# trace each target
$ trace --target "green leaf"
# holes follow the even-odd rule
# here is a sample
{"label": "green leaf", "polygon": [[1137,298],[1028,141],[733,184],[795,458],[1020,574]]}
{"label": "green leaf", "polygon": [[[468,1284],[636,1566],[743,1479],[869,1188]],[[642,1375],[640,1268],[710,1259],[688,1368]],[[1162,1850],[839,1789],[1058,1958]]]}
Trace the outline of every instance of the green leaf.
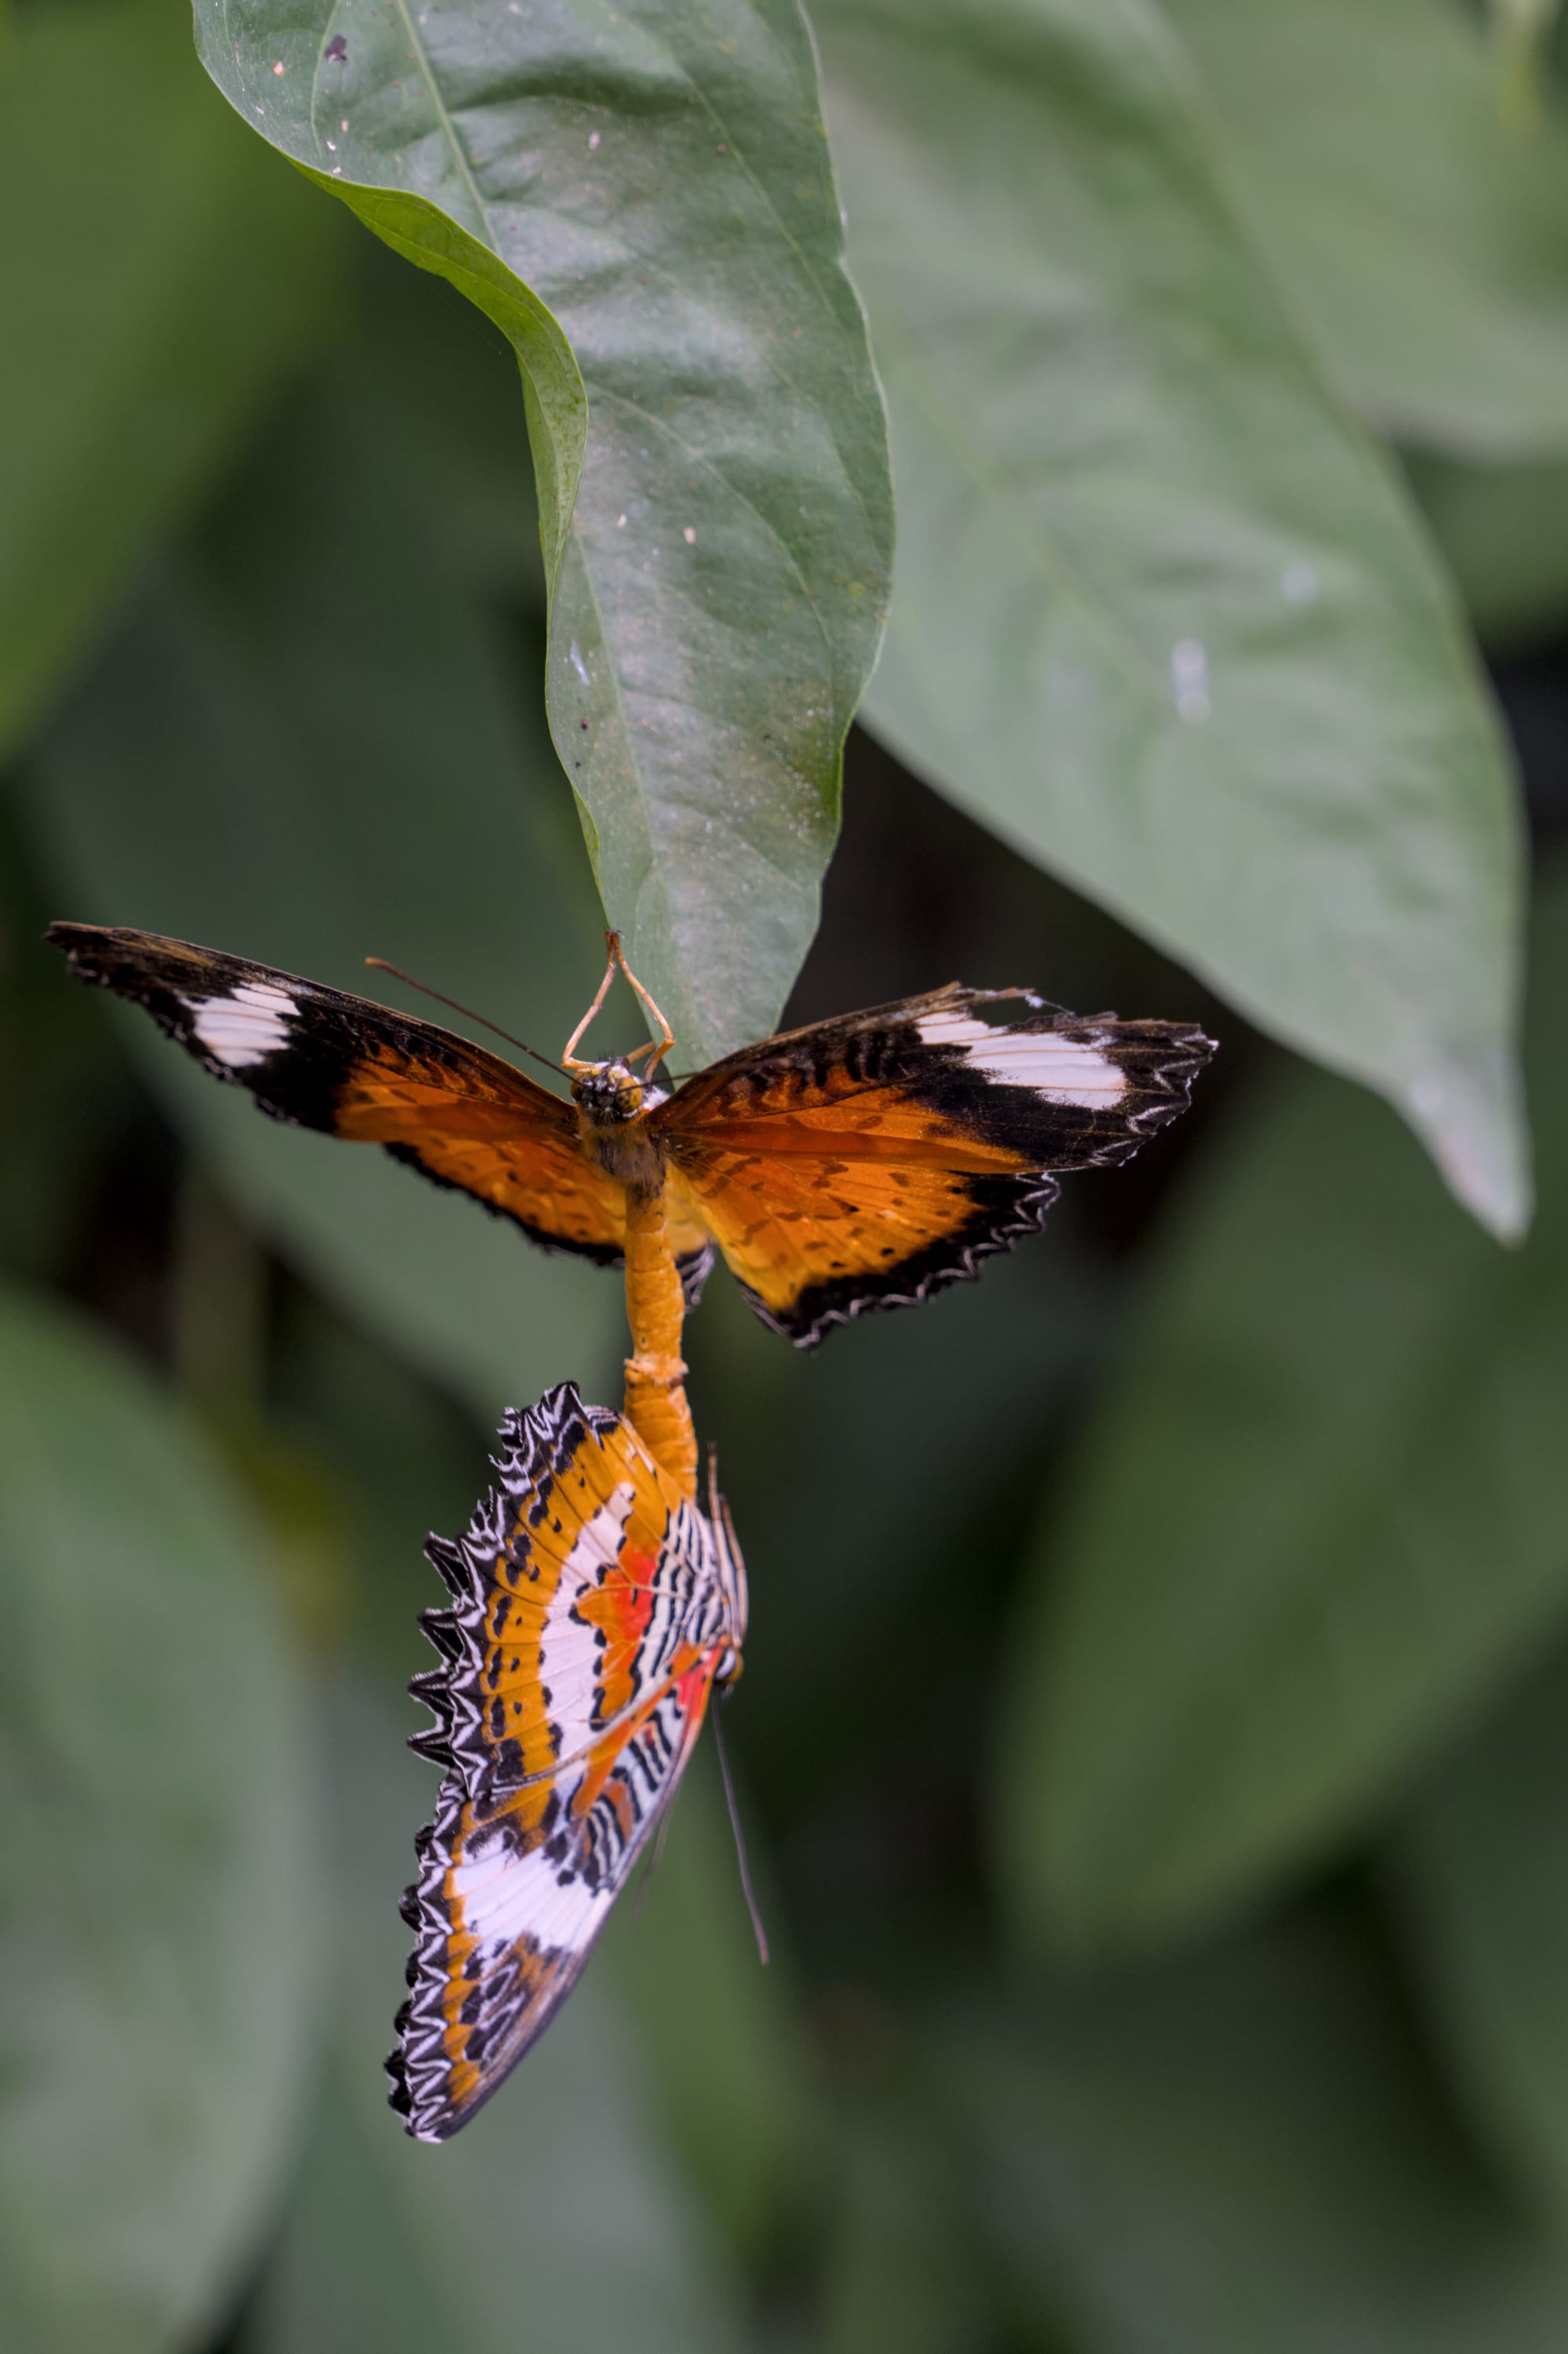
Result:
{"label": "green leaf", "polygon": [[1407,473],[1430,529],[1461,590],[1472,625],[1489,648],[1505,652],[1560,631],[1568,617],[1568,461],[1542,461],[1505,466],[1478,465],[1414,454],[1407,461]]}
{"label": "green leaf", "polygon": [[899,2093],[843,2100],[834,2123],[832,2175],[820,2295],[809,2341],[815,2354],[964,2354],[1001,2341],[990,2327],[995,2268],[965,2224],[969,2171],[923,2082],[906,2063]]}
{"label": "green leaf", "polygon": [[823,0],[818,15],[857,281],[864,290],[892,417],[902,532],[895,600],[868,716],[909,765],[974,815],[1187,963],[1251,1019],[1299,1049],[1387,1094],[1426,1140],[1461,1199],[1500,1233],[1522,1227],[1529,1194],[1512,1054],[1521,843],[1510,769],[1440,573],[1392,476],[1328,395],[1235,217],[1196,80],[1147,0],[983,0],[957,13],[940,0]]}
{"label": "green leaf", "polygon": [[165,532],[218,471],[283,374],[330,324],[339,242],[330,218],[239,134],[193,59],[179,9],[150,0],[76,0],[23,12],[0,75],[0,211],[11,226],[0,260],[0,309],[6,322],[7,365],[0,375],[0,754],[20,741],[111,610],[149,540]]}
{"label": "green leaf", "polygon": [[1347,1926],[1310,1923],[1141,1980],[983,2018],[954,2040],[952,2077],[973,2143],[972,2195],[1025,2299],[1066,2345],[1103,2354],[1555,2354],[1568,2334],[1568,2258],[1520,2221],[1457,2134],[1373,1950]]}
{"label": "green leaf", "polygon": [[811,2115],[811,2056],[800,2026],[798,1994],[777,1943],[780,1926],[760,1854],[752,1862],[776,1955],[765,1970],[758,1956],[708,1731],[679,1792],[679,1801],[648,1891],[617,1908],[605,1937],[604,1970],[634,2028],[660,2098],[661,2111],[712,2214],[749,2263],[764,2261],[801,2203]]}
{"label": "green leaf", "polygon": [[58,959],[41,939],[48,915],[26,855],[17,814],[0,797],[0,1099],[6,1107],[5,1146],[0,1156],[0,1258],[8,1272],[38,1280],[70,1262],[109,1142],[130,1110],[133,1091],[122,1060],[84,992],[69,999],[59,988]]}
{"label": "green leaf", "polygon": [[418,11],[361,0],[196,0],[197,41],[208,69],[242,115],[408,259],[451,280],[510,336],[523,372],[552,604],[548,678],[554,736],[579,801],[606,907],[693,1061],[705,1060],[771,1028],[817,922],[819,882],[837,830],[841,745],[878,643],[892,543],[885,427],[858,303],[842,269],[839,207],[819,116],[812,51],[796,0],[719,0],[699,12],[669,1],[633,12],[525,8],[491,0]]}
{"label": "green leaf", "polygon": [[[167,569],[42,743],[23,780],[62,914],[105,922],[134,921],[422,1010],[421,1002],[361,963],[377,952],[555,1053],[591,993],[602,957],[580,845],[556,793],[555,764],[540,716],[514,693],[504,642],[410,489],[396,435],[380,429],[353,373],[286,419],[214,520],[204,543]],[[165,1101],[215,1158],[228,1186],[322,1290],[471,1399],[492,1427],[500,1408],[573,1375],[600,1394],[620,1321],[619,1283],[586,1262],[545,1257],[509,1225],[372,1151],[275,1126],[238,1090],[216,1087],[136,1013],[124,1013],[125,1034]]]}
{"label": "green leaf", "polygon": [[1499,120],[1512,133],[1539,131],[1542,116],[1542,77],[1550,72],[1552,37],[1561,11],[1561,0],[1489,0],[1489,14],[1498,64]]}
{"label": "green leaf", "polygon": [[1404,1913],[1403,1950],[1425,1993],[1457,2088],[1478,2130],[1540,2209],[1560,2230],[1568,2217],[1568,1659],[1561,1650],[1466,1738],[1421,1788],[1390,1841],[1387,1862]]}
{"label": "green leaf", "polygon": [[12,1292],[0,1300],[0,1550],[7,1625],[0,1659],[0,1801],[6,1827],[0,1872],[0,1967],[10,1992],[0,2020],[0,2339],[30,2354],[156,2354],[199,2340],[215,2323],[269,2218],[302,2087],[313,1977],[314,1893],[299,1697],[270,1595],[265,1542],[188,1426],[150,1382],[72,1320]]}
{"label": "green leaf", "polygon": [[1446,0],[1312,0],[1310,6],[1248,5],[1248,0],[1164,0],[1170,17],[1192,48],[1218,113],[1248,222],[1276,278],[1302,317],[1338,389],[1367,418],[1407,440],[1482,460],[1521,459],[1568,452],[1568,117],[1553,108],[1528,137],[1499,108],[1496,62],[1480,14]]}
{"label": "green leaf", "polygon": [[460,2354],[599,2354],[617,2345],[650,2354],[725,2354],[744,2342],[722,2273],[638,2090],[633,2056],[593,1966],[557,2021],[494,2099],[452,2142],[438,2149],[410,2142],[387,2105],[382,2061],[401,1993],[407,1941],[395,1898],[411,1872],[414,1831],[429,1812],[436,1779],[404,1752],[394,1719],[351,1688],[335,1699],[343,1964],[336,2028],[313,2139],[260,2291],[246,2354],[427,2354],[433,2346]]}
{"label": "green leaf", "polygon": [[1446,1202],[1411,1144],[1372,1101],[1318,1075],[1289,1074],[1226,1143],[1171,1238],[1144,1319],[1085,1445],[1060,1516],[1041,1544],[1033,1614],[1021,1634],[1000,1776],[998,1865],[1031,1933],[1078,1948],[1156,1944],[1248,1900],[1360,1829],[1562,1615],[1568,1597],[1568,1458],[1560,1430],[1568,1370],[1568,1103],[1560,1047],[1568,1017],[1568,885],[1561,877],[1539,902],[1531,1018],[1543,1213],[1526,1249],[1499,1254]]}
{"label": "green leaf", "polygon": [[519,432],[517,363],[513,347],[492,323],[477,322],[471,308],[448,281],[411,268],[376,240],[360,239],[359,270],[363,347],[367,365],[359,382],[363,397],[387,416],[402,446],[403,471],[420,477],[423,501],[464,569],[487,591],[505,597],[543,624],[547,611],[533,464],[525,431]]}

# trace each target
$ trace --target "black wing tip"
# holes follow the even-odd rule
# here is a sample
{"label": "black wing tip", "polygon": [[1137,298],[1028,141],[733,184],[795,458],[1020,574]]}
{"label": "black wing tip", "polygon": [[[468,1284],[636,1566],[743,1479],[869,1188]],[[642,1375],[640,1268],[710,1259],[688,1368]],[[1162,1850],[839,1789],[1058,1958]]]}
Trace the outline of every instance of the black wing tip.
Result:
{"label": "black wing tip", "polygon": [[113,986],[112,974],[124,964],[123,949],[143,935],[58,918],[48,925],[41,936],[43,942],[61,951],[74,978],[99,986]]}

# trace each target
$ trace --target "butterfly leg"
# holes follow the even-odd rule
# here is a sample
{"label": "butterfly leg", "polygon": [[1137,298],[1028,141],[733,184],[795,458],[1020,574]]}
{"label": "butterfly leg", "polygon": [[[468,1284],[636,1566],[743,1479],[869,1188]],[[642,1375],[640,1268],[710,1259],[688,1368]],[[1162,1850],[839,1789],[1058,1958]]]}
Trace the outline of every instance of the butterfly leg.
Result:
{"label": "butterfly leg", "polygon": [[662,1193],[628,1188],[626,1225],[626,1298],[633,1352],[625,1365],[625,1414],[649,1449],[691,1499],[696,1493],[697,1449],[692,1417],[683,1385],[686,1368],[680,1353],[684,1309],[683,1284],[670,1238]]}

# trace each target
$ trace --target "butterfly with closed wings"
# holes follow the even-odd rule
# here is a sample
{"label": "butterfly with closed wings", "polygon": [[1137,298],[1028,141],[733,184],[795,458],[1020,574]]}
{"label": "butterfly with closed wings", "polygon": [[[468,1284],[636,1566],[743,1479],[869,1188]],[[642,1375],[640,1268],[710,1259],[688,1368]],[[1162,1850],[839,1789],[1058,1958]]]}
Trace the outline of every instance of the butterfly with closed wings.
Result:
{"label": "butterfly with closed wings", "polygon": [[433,1819],[418,1839],[418,1873],[403,1903],[416,1939],[390,2070],[393,2104],[417,2138],[442,2141],[468,2121],[534,2042],[565,1999],[646,1843],[672,1803],[713,1697],[738,1676],[747,1617],[747,1581],[727,1511],[712,1481],[706,1514],[685,1496],[623,1416],[585,1405],[569,1383],[503,1424],[493,1486],[458,1540],[430,1539],[426,1551],[448,1588],[451,1606],[420,1616],[440,1663],[410,1687],[438,1721],[410,1744],[446,1768]]}

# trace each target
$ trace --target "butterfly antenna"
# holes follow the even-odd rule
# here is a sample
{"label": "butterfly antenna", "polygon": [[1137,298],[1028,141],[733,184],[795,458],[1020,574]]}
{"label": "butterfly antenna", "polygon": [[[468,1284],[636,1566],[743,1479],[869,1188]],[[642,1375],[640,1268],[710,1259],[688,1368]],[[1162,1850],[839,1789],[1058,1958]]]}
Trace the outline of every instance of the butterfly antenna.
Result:
{"label": "butterfly antenna", "polygon": [[766,1967],[770,1957],[768,1943],[751,1877],[745,1839],[740,1819],[737,1799],[717,1708],[713,1712],[714,1734],[729,1818],[736,1846],[740,1879],[761,1963]]}
{"label": "butterfly antenna", "polygon": [[417,979],[387,960],[373,956],[364,959],[366,966],[386,971],[417,991],[457,1012],[560,1076],[566,1076],[563,1067],[472,1010]]}

